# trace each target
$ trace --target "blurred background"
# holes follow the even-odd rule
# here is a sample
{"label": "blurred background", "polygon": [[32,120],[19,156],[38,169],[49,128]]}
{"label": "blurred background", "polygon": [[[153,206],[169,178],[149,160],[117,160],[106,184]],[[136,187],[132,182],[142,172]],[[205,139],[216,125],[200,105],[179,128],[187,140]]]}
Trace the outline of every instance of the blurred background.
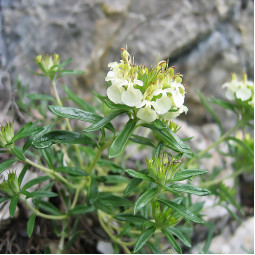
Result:
{"label": "blurred background", "polygon": [[[220,98],[224,97],[224,93],[221,87],[223,83],[231,79],[231,72],[236,72],[240,78],[245,70],[249,79],[253,81],[254,71],[254,14],[254,4],[252,0],[177,0],[78,0],[74,1],[66,0],[1,0],[1,15],[0,60],[1,70],[8,70],[14,87],[17,77],[23,83],[30,83],[30,89],[34,91],[49,92],[47,81],[39,78],[28,72],[27,68],[35,69],[34,57],[40,54],[51,54],[55,52],[60,54],[62,60],[73,57],[72,68],[86,71],[85,75],[72,80],[71,85],[82,97],[88,101],[92,100],[90,91],[95,90],[101,92],[105,90],[104,78],[108,69],[107,63],[120,60],[120,48],[128,46],[129,53],[135,57],[135,62],[147,65],[155,65],[158,60],[169,60],[170,65],[176,65],[177,71],[184,75],[184,82],[187,86],[187,95],[186,104],[190,110],[185,119],[192,123],[197,124],[208,120],[204,110],[200,107],[198,97],[194,91],[198,89],[206,95],[213,95]],[[220,111],[218,113],[222,119],[226,120],[224,124],[227,129],[231,124],[231,117]],[[0,89],[5,89],[2,84]]]}
{"label": "blurred background", "polygon": [[[0,107],[0,120],[4,118],[3,109],[7,108],[11,98],[19,96],[17,89],[17,79],[23,84],[29,84],[29,93],[39,92],[50,93],[48,81],[39,77],[34,76],[28,69],[36,70],[34,59],[39,54],[47,54],[58,53],[63,61],[72,57],[71,68],[86,71],[85,75],[62,80],[85,100],[93,103],[92,90],[105,94],[106,89],[104,79],[108,69],[108,62],[119,61],[121,52],[120,48],[128,46],[128,50],[135,58],[135,62],[150,66],[156,64],[158,60],[168,60],[170,66],[175,64],[177,72],[181,72],[184,76],[183,80],[187,87],[186,105],[189,109],[188,115],[181,117],[183,137],[194,136],[192,149],[203,149],[220,135],[219,129],[202,105],[196,92],[196,88],[206,96],[214,96],[218,98],[225,98],[225,92],[221,88],[223,83],[231,80],[231,73],[236,72],[240,80],[243,72],[247,72],[249,80],[253,80],[254,76],[254,2],[250,0],[107,0],[0,0],[1,29],[0,44]],[[225,253],[241,253],[240,245],[249,242],[247,250],[253,248],[253,218],[249,217],[239,232],[237,223],[230,223],[227,211],[219,207],[205,213],[207,220],[215,220],[217,233],[222,234],[212,249]],[[248,215],[253,215],[253,176],[246,177],[243,187],[248,189],[239,191],[240,198],[246,193],[244,200],[249,211]],[[208,169],[212,169],[216,166],[223,166],[231,173],[231,161],[226,161],[215,150],[213,157],[204,161],[204,166]],[[233,115],[214,106],[215,112],[223,122],[223,126],[226,130],[231,127],[235,121]],[[197,235],[197,242],[205,237],[205,232],[201,231],[201,238]]]}

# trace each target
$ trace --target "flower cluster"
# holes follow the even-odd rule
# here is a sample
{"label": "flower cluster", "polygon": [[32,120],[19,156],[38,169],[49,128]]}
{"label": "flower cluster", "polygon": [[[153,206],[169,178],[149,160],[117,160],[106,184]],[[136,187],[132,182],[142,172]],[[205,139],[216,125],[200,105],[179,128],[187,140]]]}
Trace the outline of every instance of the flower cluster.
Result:
{"label": "flower cluster", "polygon": [[18,178],[17,178],[15,173],[14,172],[10,172],[8,175],[8,179],[3,181],[0,185],[0,192],[1,192],[11,197],[19,193],[20,189],[18,181]]}
{"label": "flower cluster", "polygon": [[225,88],[227,88],[226,95],[227,99],[232,100],[239,99],[242,101],[248,101],[249,104],[254,107],[254,87],[253,82],[249,81],[247,81],[247,75],[245,74],[244,73],[242,81],[238,81],[236,76],[237,75],[233,73],[231,82],[224,83],[222,87]]}
{"label": "flower cluster", "polygon": [[110,70],[107,74],[105,81],[110,82],[110,85],[107,90],[107,95],[110,100],[116,104],[123,104],[137,109],[137,117],[143,121],[147,122],[151,122],[159,118],[165,120],[169,120],[177,117],[183,112],[187,112],[187,107],[183,105],[185,96],[185,88],[182,83],[182,74],[174,74],[174,67],[168,67],[166,60],[159,62],[155,68],[147,68],[142,65],[134,65],[134,59],[132,62],[130,55],[126,50],[122,49],[122,59],[120,63],[114,62],[108,64]]}

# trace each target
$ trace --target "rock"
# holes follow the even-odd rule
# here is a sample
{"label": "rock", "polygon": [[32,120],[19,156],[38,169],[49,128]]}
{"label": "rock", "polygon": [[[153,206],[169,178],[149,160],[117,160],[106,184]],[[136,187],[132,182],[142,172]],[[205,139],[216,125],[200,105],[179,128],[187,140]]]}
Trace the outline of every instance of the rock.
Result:
{"label": "rock", "polygon": [[[253,80],[253,33],[253,1],[218,0],[214,1],[199,0],[195,1],[182,0],[169,4],[169,0],[149,0],[145,1],[125,0],[121,1],[97,0],[79,0],[74,3],[67,0],[36,1],[30,0],[24,1],[14,0],[12,1],[2,1],[2,18],[1,37],[0,45],[4,63],[11,75],[11,79],[14,83],[17,76],[25,83],[31,83],[31,91],[41,91],[49,93],[49,84],[47,80],[35,76],[28,72],[25,68],[36,69],[34,59],[35,55],[58,52],[64,60],[72,56],[73,62],[70,67],[87,71],[86,75],[71,79],[62,79],[60,83],[71,81],[76,91],[87,101],[92,102],[91,93],[92,88],[105,94],[105,85],[104,78],[107,71],[107,64],[120,59],[120,47],[128,46],[130,53],[135,56],[136,62],[148,65],[154,65],[159,59],[169,59],[170,65],[176,65],[178,71],[184,74],[184,81],[188,86],[186,105],[192,110],[187,117],[192,124],[204,120],[207,114],[204,109],[198,115],[198,109],[202,110],[195,91],[196,87],[207,95],[212,95],[222,98],[223,96],[221,85],[230,79],[230,72],[236,72],[240,78],[243,71],[247,71],[249,78]],[[227,116],[225,112],[215,108],[221,119],[225,121],[225,128],[231,127],[233,115]]]}
{"label": "rock", "polygon": [[[235,233],[231,233],[229,227],[224,227],[222,232],[220,235],[216,236],[212,239],[212,242],[209,249],[212,253],[221,254],[242,254],[253,253],[254,251],[254,217],[252,217],[242,222],[242,224],[233,232]],[[205,244],[201,243],[195,246],[192,250],[192,254],[195,254],[199,253],[199,249]]]}
{"label": "rock", "polygon": [[113,248],[111,243],[103,241],[99,241],[97,244],[97,248],[98,252],[102,253],[103,254],[113,254],[114,252]]}

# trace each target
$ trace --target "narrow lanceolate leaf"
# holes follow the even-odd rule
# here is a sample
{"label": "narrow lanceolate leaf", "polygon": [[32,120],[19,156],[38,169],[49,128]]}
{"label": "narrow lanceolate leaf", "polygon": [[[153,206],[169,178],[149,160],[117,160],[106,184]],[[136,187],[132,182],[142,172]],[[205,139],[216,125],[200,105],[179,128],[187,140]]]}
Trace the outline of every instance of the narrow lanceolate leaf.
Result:
{"label": "narrow lanceolate leaf", "polygon": [[121,221],[134,222],[138,222],[142,223],[146,221],[148,221],[148,219],[141,215],[135,215],[127,213],[120,213],[116,215],[115,214],[114,218]]}
{"label": "narrow lanceolate leaf", "polygon": [[0,174],[15,162],[18,160],[16,159],[11,159],[7,160],[1,163],[0,166]]}
{"label": "narrow lanceolate leaf", "polygon": [[20,139],[31,135],[34,129],[37,124],[38,123],[34,123],[30,122],[28,123],[21,128],[15,135],[12,139],[12,142],[14,142]]}
{"label": "narrow lanceolate leaf", "polygon": [[16,195],[12,197],[11,200],[9,207],[9,210],[11,217],[15,217],[14,216],[16,209],[19,198],[19,197],[20,196]]}
{"label": "narrow lanceolate leaf", "polygon": [[[91,123],[95,123],[101,120],[104,117],[102,117],[95,113],[78,109],[77,108],[69,107],[55,106],[51,105],[47,107],[49,108],[49,110],[58,116],[70,119],[76,119],[87,122]],[[115,130],[111,123],[107,123],[109,124],[106,124],[106,128],[110,129],[113,133]]]}
{"label": "narrow lanceolate leaf", "polygon": [[124,194],[122,195],[126,196],[130,195],[133,191],[135,191],[137,187],[142,181],[142,179],[140,179],[134,178],[127,186],[124,191]]}
{"label": "narrow lanceolate leaf", "polygon": [[27,233],[29,237],[29,239],[32,235],[34,229],[34,225],[36,216],[36,214],[32,214],[29,218],[27,224]]}
{"label": "narrow lanceolate leaf", "polygon": [[151,139],[144,137],[136,135],[132,135],[129,139],[131,141],[139,144],[146,145],[153,147],[155,147],[155,145]]}
{"label": "narrow lanceolate leaf", "polygon": [[94,145],[96,144],[94,140],[93,140],[89,137],[83,134],[77,133],[79,132],[61,131],[52,131],[48,133],[47,133],[33,141],[33,145],[35,148],[42,149],[46,148],[56,143],[59,144],[83,144],[85,145],[90,144]]}
{"label": "narrow lanceolate leaf", "polygon": [[53,192],[47,191],[43,191],[39,190],[41,191],[36,191],[29,193],[27,193],[27,198],[37,198],[50,197],[54,197],[58,196],[58,194]]}
{"label": "narrow lanceolate leaf", "polygon": [[95,123],[89,127],[83,130],[83,131],[88,132],[90,132],[98,130],[101,128],[102,128],[113,119],[119,115],[127,111],[123,110],[118,110],[103,118],[99,121]]}
{"label": "narrow lanceolate leaf", "polygon": [[16,147],[15,147],[11,149],[12,152],[19,160],[24,161],[26,160],[25,156],[23,155],[22,151],[21,151]]}
{"label": "narrow lanceolate leaf", "polygon": [[159,201],[167,206],[176,212],[181,216],[187,219],[197,223],[204,223],[204,221],[195,215],[184,207],[173,202],[164,199],[160,199],[157,201]]}
{"label": "narrow lanceolate leaf", "polygon": [[135,214],[141,209],[149,202],[158,194],[158,188],[153,188],[148,190],[139,197],[135,204],[134,209],[134,214]]}
{"label": "narrow lanceolate leaf", "polygon": [[70,210],[68,214],[71,215],[85,214],[89,212],[91,212],[96,209],[95,208],[94,206],[82,205],[78,205],[76,206],[71,210]]}
{"label": "narrow lanceolate leaf", "polygon": [[0,204],[10,199],[10,197],[4,196],[6,197],[1,197],[0,200]]}
{"label": "narrow lanceolate leaf", "polygon": [[39,208],[51,214],[56,215],[61,215],[61,213],[54,205],[49,202],[42,200],[40,200],[39,203]]}
{"label": "narrow lanceolate leaf", "polygon": [[192,248],[191,247],[191,244],[186,238],[183,234],[182,232],[177,229],[173,227],[169,227],[168,226],[167,231],[171,233],[180,239],[181,242],[182,240],[182,243],[188,247]]}
{"label": "narrow lanceolate leaf", "polygon": [[32,100],[42,100],[55,102],[56,100],[52,97],[46,94],[31,94],[27,95],[27,99],[28,98]]}
{"label": "narrow lanceolate leaf", "polygon": [[39,177],[38,177],[29,181],[23,186],[22,190],[25,190],[35,185],[45,181],[51,178],[48,176],[41,176]]}
{"label": "narrow lanceolate leaf", "polygon": [[182,253],[182,249],[181,248],[171,233],[166,229],[161,229],[161,230],[168,240],[172,246],[178,253]]}
{"label": "narrow lanceolate leaf", "polygon": [[141,249],[149,239],[155,231],[157,229],[153,226],[148,228],[141,234],[141,235],[134,246],[134,250],[133,252],[135,253]]}
{"label": "narrow lanceolate leaf", "polygon": [[139,179],[141,179],[153,182],[153,179],[150,177],[142,173],[137,172],[131,169],[126,169],[125,171],[129,176]]}
{"label": "narrow lanceolate leaf", "polygon": [[175,191],[180,192],[184,192],[197,195],[200,196],[205,196],[210,194],[212,192],[208,191],[210,190],[204,189],[187,184],[171,184],[173,185],[169,186],[169,189]]}
{"label": "narrow lanceolate leaf", "polygon": [[75,176],[88,176],[88,173],[81,169],[76,167],[72,167],[66,166],[68,167],[61,167],[54,169],[56,172],[60,172]]}
{"label": "narrow lanceolate leaf", "polygon": [[19,188],[25,175],[29,167],[29,164],[25,164],[25,165],[19,175],[18,180],[18,182]]}
{"label": "narrow lanceolate leaf", "polygon": [[121,197],[120,197],[106,193],[99,193],[99,202],[100,202],[105,205],[108,206],[116,207],[125,206],[131,207],[133,204],[128,199]]}
{"label": "narrow lanceolate leaf", "polygon": [[191,178],[191,177],[207,173],[207,171],[206,170],[194,169],[187,169],[176,173],[174,177],[171,181],[180,181]]}
{"label": "narrow lanceolate leaf", "polygon": [[79,97],[74,93],[65,85],[63,85],[63,88],[64,90],[72,101],[83,110],[90,112],[95,113],[95,109],[84,101],[84,100]]}
{"label": "narrow lanceolate leaf", "polygon": [[109,149],[109,158],[112,158],[117,156],[121,153],[125,146],[130,136],[135,128],[137,121],[138,120],[130,119],[126,124],[122,130],[114,141]]}

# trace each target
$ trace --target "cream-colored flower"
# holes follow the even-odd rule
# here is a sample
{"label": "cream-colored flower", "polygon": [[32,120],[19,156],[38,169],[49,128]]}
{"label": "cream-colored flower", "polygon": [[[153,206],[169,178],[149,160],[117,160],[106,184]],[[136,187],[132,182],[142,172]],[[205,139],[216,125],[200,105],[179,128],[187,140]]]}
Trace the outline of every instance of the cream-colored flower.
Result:
{"label": "cream-colored flower", "polygon": [[152,101],[150,101],[144,100],[143,103],[145,106],[142,108],[140,108],[137,114],[137,117],[141,119],[142,121],[147,122],[153,122],[157,117],[157,111],[156,113],[157,108],[158,108],[156,103]]}
{"label": "cream-colored flower", "polygon": [[173,119],[177,117],[182,113],[185,112],[185,114],[187,113],[188,109],[186,106],[182,105],[177,111],[171,111],[166,113],[161,117],[165,120],[169,120]]}

